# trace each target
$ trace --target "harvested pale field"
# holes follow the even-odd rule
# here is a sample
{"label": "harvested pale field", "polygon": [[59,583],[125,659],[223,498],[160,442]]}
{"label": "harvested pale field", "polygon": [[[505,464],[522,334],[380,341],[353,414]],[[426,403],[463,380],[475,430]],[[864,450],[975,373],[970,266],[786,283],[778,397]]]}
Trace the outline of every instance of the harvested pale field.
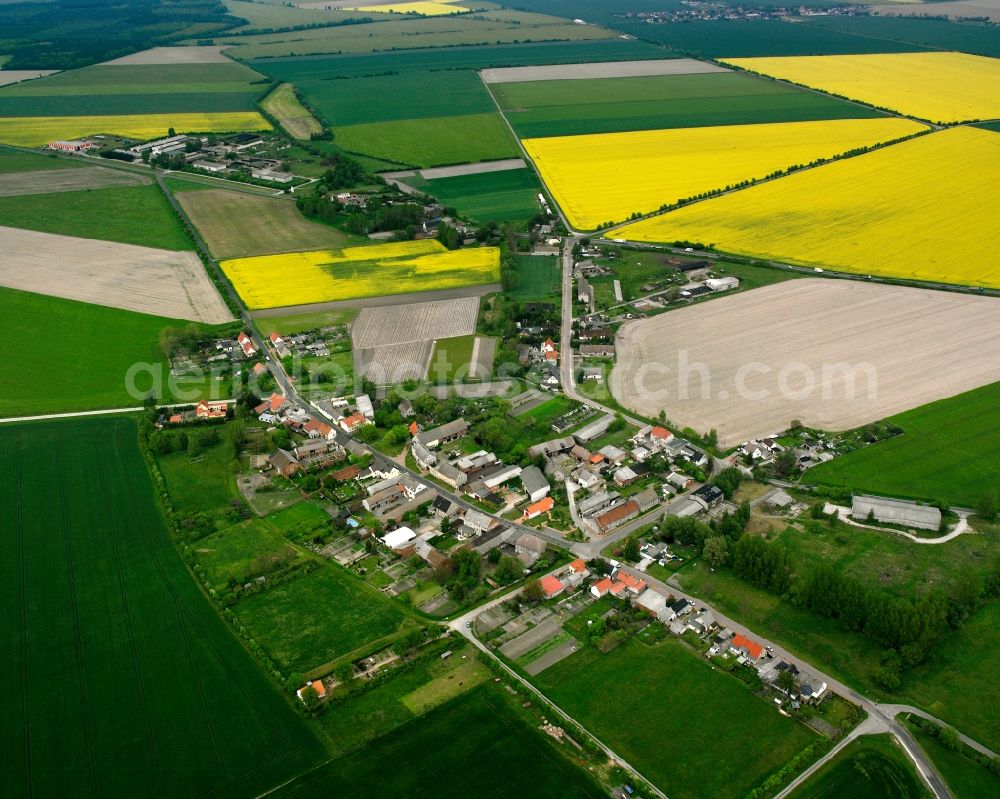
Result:
{"label": "harvested pale field", "polygon": [[362,349],[388,345],[455,337],[475,333],[479,304],[478,296],[458,299],[443,300],[391,306],[365,308],[360,311],[352,326],[351,334],[354,346]]}
{"label": "harvested pale field", "polygon": [[60,70],[0,70],[0,86],[5,86],[54,74]]}
{"label": "harvested pale field", "polygon": [[881,16],[944,16],[954,19],[964,17],[979,17],[986,18],[994,22],[1000,22],[1000,0],[956,0],[952,2],[946,2],[895,4],[874,6],[871,8]]}
{"label": "harvested pale field", "polygon": [[826,430],[846,430],[996,381],[1000,372],[1000,300],[921,289],[868,284],[856,281],[811,278],[776,284],[625,324],[617,338],[618,360],[611,377],[612,394],[625,406],[654,419],[662,409],[673,424],[705,432],[716,428],[721,446],[730,447],[754,437],[778,433],[788,428],[792,419]]}
{"label": "harvested pale field", "polygon": [[0,197],[36,194],[46,194],[100,188],[142,185],[149,183],[148,177],[128,172],[100,167],[58,169],[0,174]]}
{"label": "harvested pale field", "polygon": [[161,316],[215,324],[229,321],[233,317],[194,252],[178,252],[4,227],[0,227],[0,250],[5,254],[0,263],[0,286]]}
{"label": "harvested pale field", "polygon": [[497,344],[497,338],[476,336],[470,363],[469,376],[473,378],[486,379],[492,374]]}
{"label": "harvested pale field", "polygon": [[726,63],[752,71],[915,117],[941,123],[993,119],[1000,116],[1000,59],[954,52],[917,52],[911,53],[740,58],[722,59]]}
{"label": "harvested pale field", "polygon": [[222,54],[222,46],[185,46],[155,47],[118,58],[103,63],[103,65],[164,65],[187,64],[228,63],[230,60]]}
{"label": "harvested pale field", "polygon": [[575,228],[592,229],[606,222],[624,220],[635,212],[648,213],[666,205],[767,175],[790,167],[832,157],[848,151],[906,137],[925,129],[919,122],[887,117],[870,119],[853,119],[656,130],[526,139],[523,144],[553,196]]}
{"label": "harvested pale field", "polygon": [[[445,167],[441,167],[419,170],[419,175],[426,180],[430,180],[453,177],[519,169],[528,167],[526,163],[522,158],[514,158],[495,161],[489,161]],[[408,174],[413,175],[412,171]]]}
{"label": "harvested pale field", "polygon": [[844,271],[926,281],[1000,288],[1000,227],[995,223],[1000,205],[1000,134],[969,127],[954,127],[852,158],[804,171],[642,221],[608,234],[638,241],[700,241],[731,252]]}
{"label": "harvested pale field", "polygon": [[203,237],[215,258],[231,258],[341,247],[348,238],[335,228],[308,220],[298,210],[291,199],[255,196],[230,190],[178,191],[175,196]]}
{"label": "harvested pale field", "polygon": [[480,72],[482,79],[488,84],[557,80],[571,80],[630,77],[666,76],[723,72],[727,70],[715,64],[686,58],[676,58],[659,60],[606,62],[486,69]]}
{"label": "harvested pale field", "polygon": [[416,341],[407,343],[393,344],[365,349],[354,350],[355,374],[368,379],[378,385],[396,384],[409,380],[421,380],[425,378],[433,347],[433,341]]}

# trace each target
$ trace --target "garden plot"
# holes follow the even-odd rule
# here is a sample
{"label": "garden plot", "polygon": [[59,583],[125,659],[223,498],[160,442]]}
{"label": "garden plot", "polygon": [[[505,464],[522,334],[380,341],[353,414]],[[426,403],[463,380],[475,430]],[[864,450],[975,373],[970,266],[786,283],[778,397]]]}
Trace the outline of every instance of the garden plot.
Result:
{"label": "garden plot", "polygon": [[401,343],[354,350],[355,373],[366,378],[379,385],[393,384],[413,379],[420,380],[425,377],[433,349],[434,341],[428,340]]}
{"label": "garden plot", "polygon": [[27,291],[161,316],[210,323],[223,323],[233,318],[195,253],[163,250],[104,241],[51,234],[0,226],[0,249],[6,254],[0,265],[0,285]]}
{"label": "garden plot", "polygon": [[455,337],[474,333],[479,305],[479,297],[454,299],[392,306],[365,308],[360,311],[351,331],[354,347],[362,349]]}
{"label": "garden plot", "polygon": [[100,167],[90,167],[7,173],[0,175],[0,196],[15,196],[33,194],[44,194],[112,187],[143,185],[149,183],[149,178],[127,172]]}
{"label": "garden plot", "polygon": [[820,279],[804,279],[777,284],[626,324],[618,333],[618,361],[611,375],[611,390],[620,403],[652,419],[663,410],[674,424],[706,432],[715,428],[724,447],[789,428],[792,419],[826,430],[846,430],[996,381],[1000,370],[1000,300],[920,289]]}
{"label": "garden plot", "polygon": [[728,71],[716,64],[685,58],[669,58],[660,60],[603,62],[596,63],[514,67],[482,70],[480,74],[485,83],[492,84],[549,80],[574,80],[604,78],[643,77],[669,75],[701,74]]}

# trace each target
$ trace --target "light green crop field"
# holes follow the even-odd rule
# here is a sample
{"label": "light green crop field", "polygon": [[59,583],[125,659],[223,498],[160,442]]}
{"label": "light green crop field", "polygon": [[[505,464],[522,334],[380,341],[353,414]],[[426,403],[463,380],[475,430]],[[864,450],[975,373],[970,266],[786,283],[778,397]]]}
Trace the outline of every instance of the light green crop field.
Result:
{"label": "light green crop field", "polygon": [[295,93],[294,88],[291,84],[281,84],[272,91],[261,103],[261,108],[276,118],[283,129],[292,137],[298,139],[308,139],[314,134],[322,133],[322,127],[301,103]]}
{"label": "light green crop field", "polygon": [[0,535],[6,555],[0,561],[0,607],[9,624],[0,656],[3,679],[0,689],[5,719],[0,731],[0,765],[6,797],[62,796],[116,798],[156,795],[168,799],[210,795],[222,799],[255,796],[322,761],[324,753],[316,737],[269,682],[232,635],[190,576],[172,545],[138,445],[136,423],[127,417],[0,425],[0,468],[7,477],[0,485]]}
{"label": "light green crop field", "polygon": [[337,566],[328,564],[311,573],[242,600],[233,607],[233,611],[258,642],[284,671],[305,673],[320,668],[353,652],[381,641],[387,644],[397,635],[418,628],[418,623],[387,597]]}
{"label": "light green crop field", "polygon": [[1000,795],[1000,776],[992,772],[988,767],[974,761],[964,753],[949,749],[936,737],[925,732],[913,723],[907,723],[908,729],[932,761],[957,799],[979,799],[983,797]]}
{"label": "light green crop field", "polygon": [[518,269],[518,282],[515,288],[507,293],[514,299],[520,301],[540,301],[558,299],[560,295],[561,285],[561,276],[558,257],[552,256],[541,256],[519,255],[516,257]]}
{"label": "light green crop field", "polygon": [[519,153],[515,143],[499,114],[494,112],[461,116],[414,119],[402,119],[390,122],[375,122],[333,128],[334,141],[347,152],[357,152],[415,167],[428,167],[517,157]]}
{"label": "light green crop field", "polygon": [[[321,799],[348,795],[365,785],[365,796],[381,799],[433,796],[439,799],[466,799],[471,796],[504,796],[543,799],[557,795],[566,799],[599,798],[607,793],[560,754],[546,738],[523,722],[509,706],[501,688],[488,684],[465,694],[349,756],[335,760],[275,792],[276,799]],[[432,753],[434,767],[427,766],[428,753]]]}
{"label": "light green crop field", "polygon": [[[39,351],[31,346],[11,347],[5,361],[4,389],[0,394],[0,416],[20,416],[106,408],[135,407],[142,404],[143,394],[132,398],[126,388],[126,372],[136,363],[159,364],[165,379],[168,368],[158,343],[159,331],[165,327],[179,325],[175,320],[0,287],[0,318],[6,320],[8,334],[20,342],[45,342],[45,362],[39,361]],[[135,383],[144,392],[150,388],[149,381],[139,378]]]}
{"label": "light green crop field", "polygon": [[459,377],[468,377],[471,358],[477,336],[473,335],[464,336],[438,340],[435,346],[430,363],[429,374],[429,379],[433,381],[438,380],[452,381]]}
{"label": "light green crop field", "polygon": [[636,130],[870,117],[883,116],[878,112],[836,98],[743,73],[711,73],[702,74],[602,79],[540,81],[495,84],[490,88],[520,138],[620,132]]}
{"label": "light green crop field", "polygon": [[46,155],[24,152],[10,148],[0,146],[0,174],[4,173],[67,169],[83,167],[87,165],[71,158],[63,158],[54,154]]}
{"label": "light green crop field", "polygon": [[[534,680],[555,703],[606,742],[669,796],[684,799],[743,797],[772,772],[782,767],[817,737],[801,723],[780,715],[774,707],[753,694],[737,679],[712,668],[710,664],[671,638],[652,648],[633,639],[604,655],[590,646],[540,673]],[[664,757],[665,742],[677,742],[684,752],[670,757]]]}
{"label": "light green crop field", "polygon": [[795,799],[833,799],[837,797],[850,797],[854,799],[925,799],[932,796],[920,780],[907,756],[890,735],[865,736],[855,740],[791,795]]}
{"label": "light green crop field", "polygon": [[3,225],[51,233],[112,241],[171,250],[193,250],[194,246],[157,184],[63,192],[51,194],[34,194],[0,197],[0,221]]}
{"label": "light green crop field", "polygon": [[973,507],[985,491],[997,488],[996,471],[981,466],[986,463],[995,463],[1000,447],[1000,426],[996,420],[996,410],[1000,405],[1000,382],[998,382],[891,417],[887,421],[905,430],[902,435],[853,452],[811,469],[806,477],[809,482],[898,497],[929,500],[942,499],[949,503]]}

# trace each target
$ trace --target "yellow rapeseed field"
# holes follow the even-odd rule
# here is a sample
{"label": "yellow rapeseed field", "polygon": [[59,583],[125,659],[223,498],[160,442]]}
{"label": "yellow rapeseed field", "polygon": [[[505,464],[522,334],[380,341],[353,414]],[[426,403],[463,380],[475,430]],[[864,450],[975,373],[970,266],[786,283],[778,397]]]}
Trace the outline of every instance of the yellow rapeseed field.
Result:
{"label": "yellow rapeseed field", "polygon": [[223,260],[220,265],[250,309],[259,309],[445,289],[498,282],[499,278],[499,249],[490,247],[449,251],[434,239],[350,247],[341,250],[317,251]]}
{"label": "yellow rapeseed field", "polygon": [[911,53],[744,58],[724,59],[729,64],[919,118],[943,123],[1000,117],[1000,60],[986,57],[954,52]]}
{"label": "yellow rapeseed field", "polygon": [[846,159],[706,201],[631,225],[609,235],[647,242],[695,241],[714,245],[724,251],[858,273],[977,286],[1000,288],[1000,155],[1000,134],[977,128],[951,128],[850,159]]}
{"label": "yellow rapeseed field", "polygon": [[471,9],[450,4],[445,0],[415,0],[413,1],[390,4],[365,5],[344,10],[380,13],[419,14],[427,16],[433,16],[466,12]]}
{"label": "yellow rapeseed field", "polygon": [[101,133],[115,134],[142,140],[165,136],[171,127],[178,132],[209,133],[262,131],[271,129],[271,125],[257,112],[149,114],[47,117],[0,117],[0,142],[22,146],[37,147],[58,139],[73,139]]}
{"label": "yellow rapeseed field", "polygon": [[852,149],[901,138],[924,129],[920,123],[887,117],[870,119],[855,119],[708,127],[527,139],[523,143],[548,187],[574,227],[590,230],[608,221],[624,221],[634,212],[648,213],[662,206],[787,168],[840,154]]}

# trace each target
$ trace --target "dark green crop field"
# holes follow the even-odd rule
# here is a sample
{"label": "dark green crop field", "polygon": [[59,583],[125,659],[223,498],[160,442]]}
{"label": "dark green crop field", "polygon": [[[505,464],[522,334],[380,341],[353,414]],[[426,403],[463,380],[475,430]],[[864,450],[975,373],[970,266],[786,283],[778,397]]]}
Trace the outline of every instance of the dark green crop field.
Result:
{"label": "dark green crop field", "polygon": [[50,233],[111,241],[170,250],[191,250],[195,247],[157,185],[151,183],[147,185],[83,190],[48,194],[30,194],[0,197],[0,219],[3,225]]}
{"label": "dark green crop field", "polygon": [[908,757],[890,735],[859,737],[792,794],[793,799],[832,799],[843,797],[854,799],[921,799],[932,796],[922,784]]}
{"label": "dark green crop field", "polygon": [[1000,57],[1000,29],[995,25],[976,23],[958,23],[940,19],[925,19],[910,17],[857,16],[853,17],[834,17],[810,18],[805,21],[808,25],[845,33],[873,37],[935,48],[959,51],[993,57]]}
{"label": "dark green crop field", "polygon": [[367,797],[390,799],[431,796],[441,799],[466,799],[470,797],[519,797],[530,799],[557,796],[572,799],[605,796],[605,792],[552,748],[551,744],[514,714],[500,688],[488,684],[463,695],[347,757],[335,760],[275,792],[274,799],[326,799],[362,793]]}
{"label": "dark green crop field", "polygon": [[995,467],[1000,449],[1000,421],[996,415],[1000,403],[1000,383],[995,383],[947,399],[928,404],[890,418],[890,422],[904,430],[904,434],[834,459],[809,471],[807,477],[808,482],[913,499],[943,499],[949,503],[973,507],[986,491],[997,487],[997,471]]}
{"label": "dark green crop field", "polygon": [[765,56],[873,53],[920,51],[930,49],[920,45],[877,38],[860,36],[834,30],[776,20],[746,21],[729,20],[719,21],[703,21],[673,24],[648,24],[643,22],[620,19],[613,23],[616,28],[638,37],[665,45],[687,54],[711,58]]}
{"label": "dark green crop field", "polygon": [[[0,418],[105,408],[135,407],[142,403],[126,391],[126,373],[136,363],[157,364],[165,373],[169,369],[158,343],[159,332],[165,327],[183,324],[176,320],[0,287],[0,318],[5,320],[7,333],[17,342],[44,342],[45,356],[42,360],[34,346],[12,346],[6,356],[3,389],[0,393]],[[136,380],[140,389],[147,390],[149,381]]]}
{"label": "dark green crop field", "polygon": [[521,138],[616,132],[651,129],[871,117],[881,115],[867,108],[786,84],[741,73],[714,73],[709,74],[495,84],[492,90],[512,126]]}
{"label": "dark green crop field", "polygon": [[[803,725],[783,716],[771,705],[751,693],[739,680],[712,668],[706,661],[672,639],[652,648],[633,639],[605,655],[590,646],[544,671],[534,680],[552,700],[614,749],[670,797],[681,799],[744,797],[771,773],[781,768],[817,737]],[[682,751],[666,756],[672,741]]]}
{"label": "dark green crop field", "polygon": [[0,116],[71,116],[82,115],[245,111],[256,110],[255,99],[267,90],[270,82],[249,68],[237,63],[213,63],[207,64],[94,66],[0,88]]}
{"label": "dark green crop field", "polygon": [[0,728],[0,768],[7,797],[241,797],[254,796],[323,760],[319,741],[264,677],[203,596],[173,548],[138,446],[135,421],[119,417],[0,426],[0,467],[7,478],[0,485],[0,534],[6,555],[0,560],[0,599],[5,626],[0,693],[5,719]]}
{"label": "dark green crop field", "polygon": [[443,205],[456,208],[461,214],[479,222],[504,221],[526,221],[535,215],[540,209],[537,197],[541,187],[533,171],[523,168],[511,170],[426,180],[417,175],[404,181],[415,188],[433,196]]}

